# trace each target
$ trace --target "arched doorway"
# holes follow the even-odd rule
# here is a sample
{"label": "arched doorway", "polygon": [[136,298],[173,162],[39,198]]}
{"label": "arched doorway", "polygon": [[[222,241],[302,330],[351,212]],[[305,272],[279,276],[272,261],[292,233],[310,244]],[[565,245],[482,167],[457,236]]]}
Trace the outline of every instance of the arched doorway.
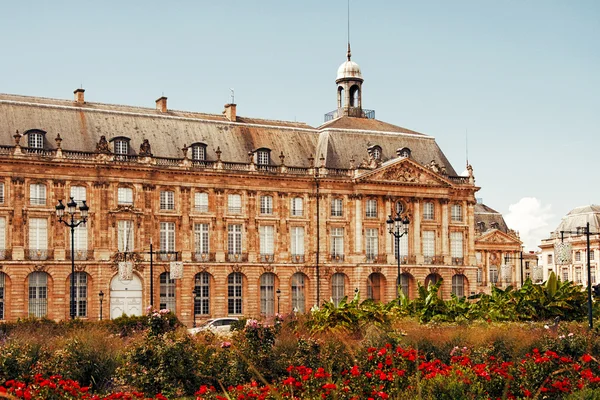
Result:
{"label": "arched doorway", "polygon": [[111,281],[110,290],[110,319],[118,318],[124,314],[131,316],[142,316],[142,283],[138,276],[134,274],[132,280],[126,281],[121,280],[117,274]]}
{"label": "arched doorway", "polygon": [[383,301],[383,294],[385,290],[385,280],[382,274],[376,272],[371,274],[370,274],[367,280],[367,298],[373,300],[377,302]]}
{"label": "arched doorway", "polygon": [[[426,277],[425,282],[425,288],[429,288],[429,285],[434,285],[438,283],[438,282],[442,280],[442,278],[439,274],[435,273],[431,273]],[[438,296],[441,297],[442,293],[442,287],[441,285],[438,291]]]}

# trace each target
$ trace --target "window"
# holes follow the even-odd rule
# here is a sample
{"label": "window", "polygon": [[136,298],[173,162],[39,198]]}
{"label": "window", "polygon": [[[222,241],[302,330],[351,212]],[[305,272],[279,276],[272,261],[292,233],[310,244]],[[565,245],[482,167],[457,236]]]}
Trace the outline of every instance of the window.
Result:
{"label": "window", "polygon": [[374,146],[372,149],[372,155],[373,159],[378,160],[380,160],[382,152],[380,147],[378,146]]}
{"label": "window", "polygon": [[342,199],[340,198],[333,198],[331,202],[331,216],[334,217],[342,217],[343,215],[343,206]]}
{"label": "window", "polygon": [[209,223],[196,223],[194,225],[195,251],[196,255],[209,254]]}
{"label": "window", "polygon": [[201,161],[206,160],[206,146],[204,145],[199,144],[196,144],[192,145],[192,160]]}
{"label": "window", "polygon": [[569,272],[568,267],[563,267],[562,270],[562,280],[564,281],[568,281],[569,279]]}
{"label": "window", "polygon": [[195,211],[202,212],[208,212],[208,193],[204,192],[196,192],[195,195],[195,201],[194,203]]}
{"label": "window", "polygon": [[270,316],[274,315],[274,311],[275,299],[274,293],[275,275],[272,273],[264,273],[260,278],[260,306],[261,314],[266,316]]}
{"label": "window", "polygon": [[4,203],[5,201],[5,196],[4,183],[0,183],[0,204]]}
{"label": "window", "polygon": [[377,273],[372,273],[367,280],[367,298],[376,301],[381,301],[381,282],[382,284],[381,274]]}
{"label": "window", "polygon": [[464,292],[465,276],[461,274],[457,274],[452,277],[452,293],[458,297],[464,297]]}
{"label": "window", "polygon": [[29,286],[28,290],[29,298],[29,317],[44,318],[47,314],[47,302],[48,294],[47,292],[48,274],[44,272],[32,272],[29,276],[28,280]]}
{"label": "window", "polygon": [[271,224],[266,226],[259,226],[260,246],[260,250],[261,258],[268,256],[272,257],[274,253],[274,228]]}
{"label": "window", "polygon": [[242,255],[242,224],[233,224],[228,226],[228,254],[233,255]]}
{"label": "window", "polygon": [[404,203],[400,201],[397,201],[395,204],[395,211],[400,214],[402,214],[404,212],[405,208]]}
{"label": "window", "polygon": [[399,150],[398,148],[397,153],[399,156],[404,158],[412,156],[411,155],[411,151],[409,148],[405,147],[400,149]]}
{"label": "window", "polygon": [[463,232],[450,232],[450,239],[451,255],[452,259],[454,265],[462,265],[463,257]]}
{"label": "window", "polygon": [[332,299],[335,305],[338,306],[340,302],[345,296],[345,278],[344,274],[340,273],[336,273],[332,275],[331,281]]}
{"label": "window", "polygon": [[292,301],[292,308],[294,312],[305,313],[305,276],[301,273],[296,273],[291,277]]}
{"label": "window", "polygon": [[576,251],[575,254],[575,261],[581,261],[581,253],[580,251]]}
{"label": "window", "polygon": [[242,279],[243,277],[241,273],[235,272],[228,275],[228,314],[242,314]]}
{"label": "window", "polygon": [[400,276],[400,281],[398,285],[402,291],[402,292],[406,298],[409,298],[409,296],[410,274],[402,273]]}
{"label": "window", "polygon": [[114,142],[114,153],[120,155],[127,155],[129,152],[129,144],[127,140],[123,139],[116,139]]}
{"label": "window", "polygon": [[548,254],[547,257],[547,263],[549,264],[553,264],[553,256],[552,254]]}
{"label": "window", "polygon": [[481,268],[478,268],[477,271],[477,283],[482,283],[483,279],[483,272]]}
{"label": "window", "polygon": [[256,163],[259,165],[269,165],[270,163],[270,152],[267,150],[258,150],[256,153]]}
{"label": "window", "polygon": [[172,191],[161,191],[160,194],[160,209],[163,210],[174,210],[174,192]]}
{"label": "window", "polygon": [[375,199],[368,199],[366,203],[366,217],[369,218],[377,218],[377,200]]}
{"label": "window", "polygon": [[305,231],[304,227],[291,227],[290,231],[291,239],[291,254],[294,259],[297,256],[303,260],[304,255],[305,251],[304,246],[304,239]]}
{"label": "window", "polygon": [[240,214],[241,212],[241,195],[237,194],[229,194],[228,197],[228,212],[232,214]]}
{"label": "window", "polygon": [[592,284],[596,284],[596,271],[594,267],[590,272],[591,272],[591,282]]}
{"label": "window", "polygon": [[344,254],[344,228],[331,228],[331,255],[333,259],[338,259],[338,258],[343,260]]}
{"label": "window", "polygon": [[162,259],[165,260],[170,259],[168,252],[175,252],[175,222],[160,222],[160,251],[166,253],[162,255]]}
{"label": "window", "polygon": [[134,234],[133,221],[124,220],[120,220],[118,223],[118,252],[128,252],[133,251],[134,247]]}
{"label": "window", "polygon": [[581,268],[576,268],[575,271],[575,281],[577,284],[581,284],[582,282],[582,272]]}
{"label": "window", "polygon": [[590,250],[589,256],[590,260],[594,260],[595,258],[595,252],[594,250]]}
{"label": "window", "polygon": [[44,147],[43,143],[44,139],[44,135],[42,133],[36,132],[31,132],[27,134],[28,136],[28,147],[36,149],[43,149]]}
{"label": "window", "polygon": [[74,229],[74,244],[75,260],[87,260],[88,240],[88,233],[86,224],[81,224]]}
{"label": "window", "polygon": [[303,199],[300,197],[295,197],[291,199],[291,215],[294,216],[303,216]]}
{"label": "window", "polygon": [[261,196],[260,199],[260,213],[263,214],[267,214],[269,215],[273,213],[273,197],[271,196]]}
{"label": "window", "polygon": [[372,262],[376,262],[378,254],[378,229],[374,228],[369,228],[365,230],[366,236],[366,260]]}
{"label": "window", "polygon": [[210,315],[210,274],[206,272],[201,272],[195,275],[195,285],[194,292],[195,296],[194,301],[194,311],[195,315]]}
{"label": "window", "polygon": [[133,188],[120,187],[119,186],[117,195],[118,199],[118,204],[123,205],[133,205]]}
{"label": "window", "polygon": [[399,241],[399,252],[401,260],[402,261],[403,261],[407,258],[408,254],[408,235],[406,234],[404,235],[398,239],[394,238],[392,239],[393,241],[394,257],[397,259],[396,247],[398,244]]}
{"label": "window", "polygon": [[46,205],[46,186],[43,184],[30,184],[30,205]]}
{"label": "window", "polygon": [[0,273],[0,320],[4,320],[5,318],[5,309],[4,305],[5,295],[5,280],[6,274],[1,272]]}
{"label": "window", "polygon": [[451,220],[455,222],[460,222],[463,220],[462,213],[462,206],[459,204],[453,204],[451,208]]}
{"label": "window", "polygon": [[70,197],[72,197],[76,202],[78,207],[80,207],[83,205],[83,201],[87,200],[86,195],[86,187],[84,186],[71,186],[70,191]]}
{"label": "window", "polygon": [[[74,307],[74,315],[77,317],[87,317],[87,274],[84,272],[75,272],[75,303],[71,306]],[[70,279],[69,281],[69,294],[70,292]]]}
{"label": "window", "polygon": [[530,263],[531,262],[527,261],[525,263],[525,268],[527,271],[530,267]]}
{"label": "window", "polygon": [[498,268],[495,266],[490,266],[489,269],[490,278],[490,283],[495,284],[498,282]]}
{"label": "window", "polygon": [[477,264],[481,264],[482,262],[482,253],[480,252],[476,252],[476,258]]}
{"label": "window", "polygon": [[160,274],[160,309],[167,309],[175,313],[176,308],[176,304],[175,289],[176,289],[175,280],[170,278],[170,272],[164,272]]}
{"label": "window", "polygon": [[5,258],[6,240],[6,218],[4,217],[0,217],[0,260],[2,260]]}
{"label": "window", "polygon": [[29,248],[30,252],[41,252],[38,259],[46,259],[46,253],[48,248],[47,219],[43,218],[29,218]]}
{"label": "window", "polygon": [[422,231],[423,249],[423,254],[426,264],[431,264],[435,255],[435,231]]}
{"label": "window", "polygon": [[432,202],[425,202],[423,208],[423,219],[426,220],[434,220],[434,203]]}

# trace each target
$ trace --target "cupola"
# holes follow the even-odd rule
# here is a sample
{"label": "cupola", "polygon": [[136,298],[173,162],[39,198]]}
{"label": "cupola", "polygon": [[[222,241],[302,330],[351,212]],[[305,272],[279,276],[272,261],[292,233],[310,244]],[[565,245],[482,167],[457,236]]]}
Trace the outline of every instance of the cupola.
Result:
{"label": "cupola", "polygon": [[358,64],[351,60],[351,54],[350,45],[348,42],[347,61],[340,65],[337,72],[336,85],[337,83],[337,100],[338,116],[364,117],[362,106],[362,86],[363,80],[360,68]]}

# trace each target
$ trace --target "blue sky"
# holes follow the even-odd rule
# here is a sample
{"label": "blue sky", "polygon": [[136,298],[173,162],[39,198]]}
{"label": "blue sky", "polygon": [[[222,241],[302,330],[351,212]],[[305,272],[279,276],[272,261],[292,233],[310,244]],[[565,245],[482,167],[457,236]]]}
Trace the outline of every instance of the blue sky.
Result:
{"label": "blue sky", "polygon": [[[352,59],[361,65],[364,78],[363,105],[376,111],[376,118],[434,136],[457,171],[465,170],[465,132],[468,132],[468,153],[484,203],[505,214],[509,226],[520,231],[528,250],[557,226],[562,216],[576,206],[600,202],[597,155],[600,148],[600,1],[512,0],[350,1]],[[346,56],[346,0],[168,1],[104,1],[100,2],[62,1],[5,1],[1,13],[0,92],[70,99],[74,89],[83,85],[88,101],[149,106],[163,93],[169,98],[169,108],[219,113],[229,98],[229,88],[234,88],[239,115],[303,121],[317,127],[335,106],[335,72]]]}

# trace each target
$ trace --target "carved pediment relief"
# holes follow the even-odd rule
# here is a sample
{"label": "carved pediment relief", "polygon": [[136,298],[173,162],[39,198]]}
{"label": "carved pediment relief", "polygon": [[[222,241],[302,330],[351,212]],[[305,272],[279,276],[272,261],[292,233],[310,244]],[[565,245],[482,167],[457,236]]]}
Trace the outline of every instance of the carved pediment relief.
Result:
{"label": "carved pediment relief", "polygon": [[476,239],[476,242],[480,244],[511,244],[520,245],[520,241],[513,238],[507,235],[500,231],[496,230],[486,234]]}
{"label": "carved pediment relief", "polygon": [[407,159],[403,159],[388,165],[383,165],[379,168],[373,171],[368,171],[357,178],[357,181],[370,181],[387,182],[407,184],[417,184],[435,186],[448,186],[449,184],[446,180],[431,170],[425,168],[413,161]]}

